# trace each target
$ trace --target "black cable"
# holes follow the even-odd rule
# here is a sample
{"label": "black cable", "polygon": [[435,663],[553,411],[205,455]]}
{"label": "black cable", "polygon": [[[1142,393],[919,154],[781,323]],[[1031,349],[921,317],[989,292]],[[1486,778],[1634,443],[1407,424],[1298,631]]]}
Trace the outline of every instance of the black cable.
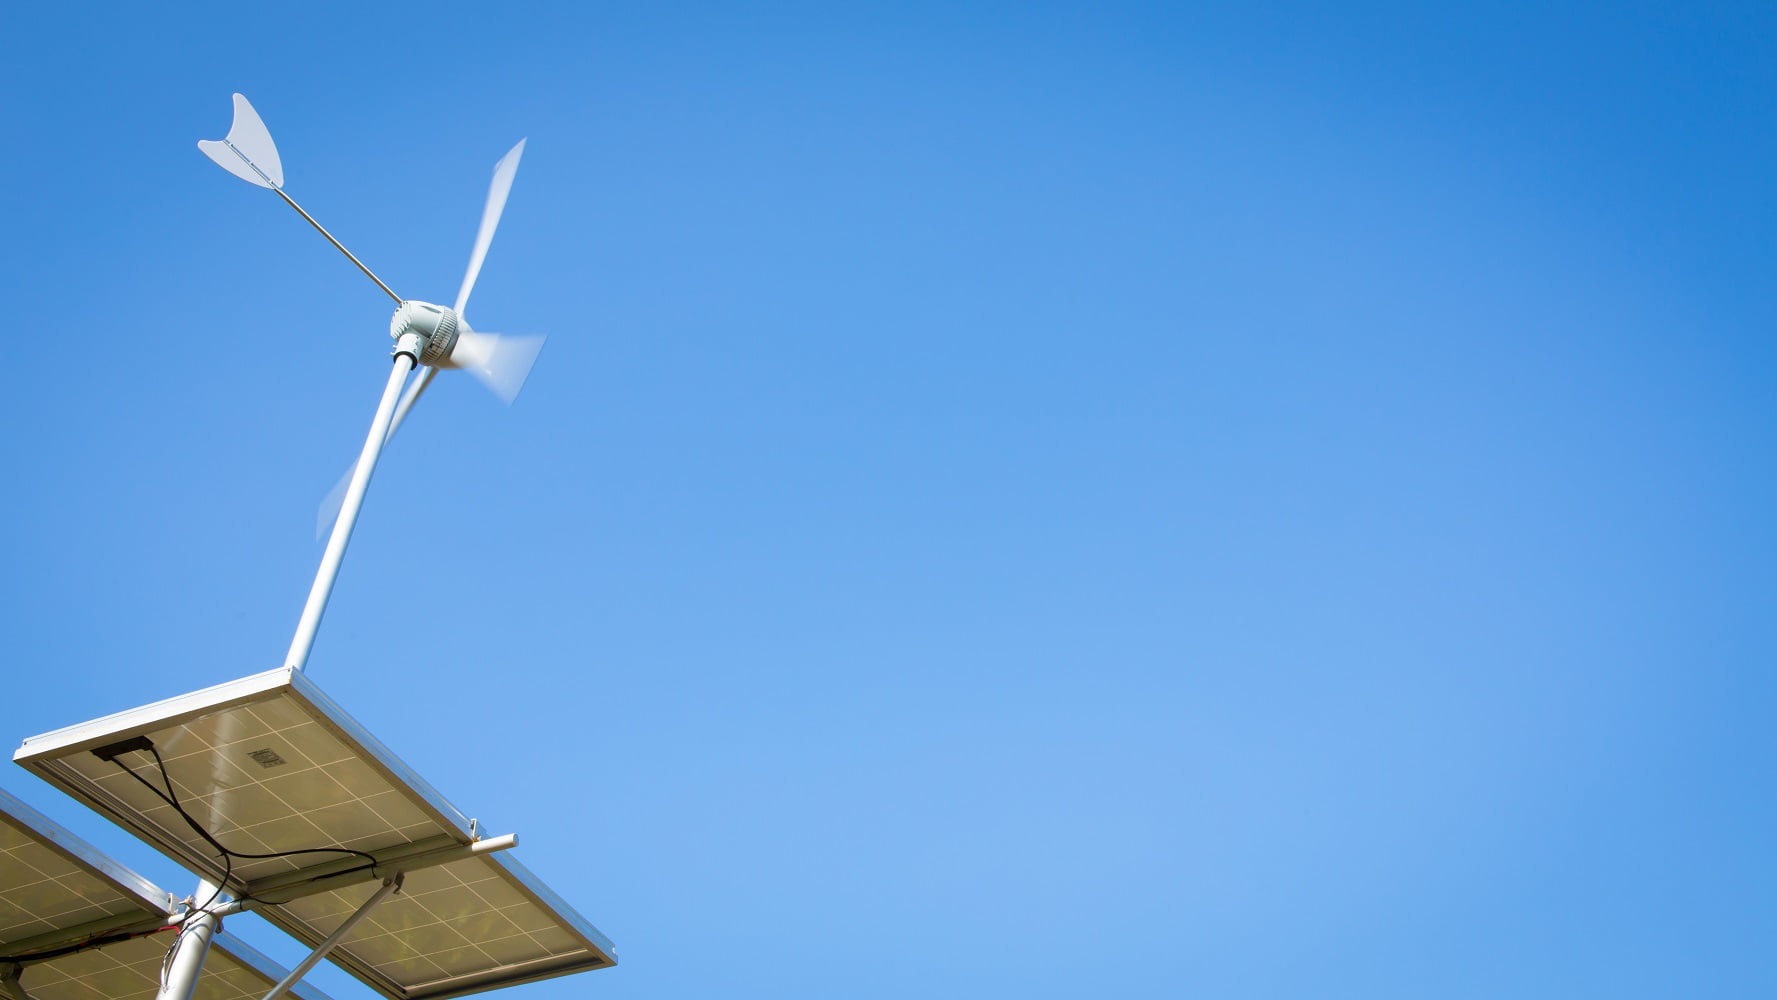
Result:
{"label": "black cable", "polygon": [[179,929],[164,955],[159,971],[157,995],[165,992],[169,972],[174,959],[183,941],[186,928],[182,923]]}
{"label": "black cable", "polygon": [[[162,790],[135,772],[115,756],[107,758],[177,812],[189,826],[225,859],[260,860],[319,853],[344,854],[364,858],[368,863],[365,867],[374,867],[378,861],[373,855],[359,850],[340,847],[314,848],[257,854],[239,852],[229,849],[208,832],[181,804],[173,787],[166,766],[157,749],[151,745],[146,747],[153,756],[166,789]],[[205,908],[214,901],[214,897],[205,904]],[[363,869],[346,869],[352,871]]]}
{"label": "black cable", "polygon": [[[232,861],[236,858],[247,860],[270,859],[316,853],[345,854],[365,858],[369,863],[352,871],[375,867],[377,859],[366,852],[345,848],[312,848],[262,854],[254,854],[233,851],[219,841],[183,807],[171,782],[170,774],[157,748],[150,743],[143,747],[152,754],[163,782],[164,792],[118,759],[119,753],[105,757],[175,810],[195,832],[217,851],[223,866],[223,875],[206,901],[190,910],[179,927],[179,932],[163,957],[160,970],[160,986],[164,990],[168,973],[195,914],[207,912],[219,897],[232,875]],[[243,893],[242,899],[251,897]]]}
{"label": "black cable", "polygon": [[0,955],[0,964],[20,964],[51,959],[97,947],[163,932],[173,928],[177,925],[169,924],[152,930],[129,933],[121,933],[92,938],[73,944],[23,955]]}
{"label": "black cable", "polygon": [[223,876],[212,892],[211,896],[200,906],[194,908],[193,912],[208,912],[210,906],[217,900],[232,874],[232,857],[225,853],[222,857],[224,867]]}
{"label": "black cable", "polygon": [[109,760],[175,810],[191,828],[218,852],[223,865],[222,878],[210,897],[200,906],[193,907],[181,922],[139,932],[112,934],[26,955],[0,955],[0,964],[9,964],[42,961],[82,951],[174,929],[178,931],[162,962],[161,981],[164,988],[166,974],[189,926],[193,915],[205,912],[216,902],[232,874],[232,861],[237,858],[245,860],[261,860],[317,853],[329,853],[353,855],[366,859],[368,865],[344,871],[356,871],[374,867],[378,861],[373,855],[359,850],[339,847],[300,849],[262,854],[234,852],[222,844],[188,813],[179,801],[163,759],[152,744],[130,748],[148,749],[154,758],[165,789],[158,788],[117,759],[118,753],[101,757]]}
{"label": "black cable", "polygon": [[[340,874],[376,867],[377,859],[367,852],[343,847],[312,848],[257,854],[233,851],[224,845],[190,814],[180,802],[164,760],[154,745],[143,736],[131,740],[94,751],[96,756],[111,762],[169,806],[206,842],[217,851],[223,867],[222,877],[209,898],[201,905],[193,906],[176,926],[172,924],[146,932],[112,935],[25,956],[0,956],[0,962],[18,962],[43,960],[174,928],[178,931],[163,958],[160,971],[160,985],[164,989],[167,975],[195,915],[208,912],[232,876],[233,859],[262,860],[321,853],[351,855],[365,859],[368,864],[343,870]],[[164,788],[159,788],[118,759],[124,751],[147,749],[156,763]],[[242,899],[251,897],[243,893]]]}
{"label": "black cable", "polygon": [[[194,925],[193,920],[197,915],[208,913],[211,905],[218,899],[232,872],[232,859],[228,853],[221,854],[224,867],[223,876],[212,891],[212,895],[201,905],[188,910],[178,927],[174,940],[165,953],[160,970],[160,989],[164,991],[174,958],[182,944],[186,934]],[[165,773],[163,765],[162,772],[164,779]]]}

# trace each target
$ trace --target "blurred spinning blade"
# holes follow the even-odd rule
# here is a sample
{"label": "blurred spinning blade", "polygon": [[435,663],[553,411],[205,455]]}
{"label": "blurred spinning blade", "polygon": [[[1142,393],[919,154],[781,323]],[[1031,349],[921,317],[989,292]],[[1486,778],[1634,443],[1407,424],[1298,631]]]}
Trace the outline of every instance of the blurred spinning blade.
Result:
{"label": "blurred spinning blade", "polygon": [[467,269],[453,307],[459,315],[463,313],[504,209],[527,140],[521,139],[495,166],[482,218]]}
{"label": "blurred spinning blade", "polygon": [[[458,335],[446,367],[464,369],[510,406],[521,390],[547,337],[539,335],[507,335],[474,331],[463,314],[504,211],[527,140],[522,139],[496,163],[469,262],[452,310],[458,314]],[[316,538],[323,537],[337,517],[356,463],[344,473],[317,509]],[[429,366],[409,387],[393,417],[386,440],[392,437],[435,377],[439,368]]]}

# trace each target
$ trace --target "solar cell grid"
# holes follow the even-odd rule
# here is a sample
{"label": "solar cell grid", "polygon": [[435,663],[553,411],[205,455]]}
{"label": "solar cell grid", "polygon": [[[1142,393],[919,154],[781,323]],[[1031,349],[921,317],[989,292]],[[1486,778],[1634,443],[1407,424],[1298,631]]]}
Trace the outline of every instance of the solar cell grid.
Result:
{"label": "solar cell grid", "polygon": [[[22,982],[33,1000],[153,1000],[158,991],[161,965],[173,937],[169,933],[117,943],[28,967]],[[259,1000],[283,974],[261,957],[262,968],[248,963],[244,956],[258,954],[231,936],[219,935],[213,944],[193,1000]],[[302,986],[297,995],[322,1000],[327,996],[312,987]]]}
{"label": "solar cell grid", "polygon": [[143,904],[120,894],[117,889],[10,824],[0,825],[0,872],[5,873],[0,884],[0,942],[22,941],[60,928],[76,926],[103,917],[143,912]]}
{"label": "solar cell grid", "polygon": [[[81,752],[58,762],[167,841],[184,846],[190,863],[214,875],[222,874],[216,850],[145,783],[167,790],[189,816],[232,852],[263,854],[338,846],[370,852],[449,832],[456,824],[423,809],[322,725],[310,719],[295,719],[290,705],[258,704],[228,708],[194,722],[145,732],[161,755],[159,763],[145,750],[120,754],[115,763]],[[239,885],[314,863],[313,855],[284,858],[236,859],[232,869]],[[262,765],[252,755],[268,750],[278,762]]]}
{"label": "solar cell grid", "polygon": [[[6,793],[0,791],[0,955],[45,954],[57,948],[17,946],[36,940],[68,945],[89,941],[86,930],[109,918],[112,925],[145,924],[148,930],[163,922],[173,909],[167,893],[109,859]],[[34,1000],[151,1000],[157,993],[162,962],[175,937],[171,931],[107,942],[23,965],[19,983]],[[285,972],[248,946],[226,934],[216,936],[194,1000],[241,1000],[262,997]],[[309,1000],[327,1000],[325,993],[299,984],[295,996]]]}

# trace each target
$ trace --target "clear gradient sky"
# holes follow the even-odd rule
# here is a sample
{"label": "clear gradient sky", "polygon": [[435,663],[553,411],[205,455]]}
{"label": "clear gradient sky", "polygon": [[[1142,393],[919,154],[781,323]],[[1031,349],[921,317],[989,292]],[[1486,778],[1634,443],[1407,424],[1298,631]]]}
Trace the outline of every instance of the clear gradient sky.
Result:
{"label": "clear gradient sky", "polygon": [[[463,376],[441,379],[381,466],[308,675],[484,828],[522,835],[518,857],[617,943],[620,968],[516,989],[512,998],[970,997],[1765,997],[1777,995],[1774,373],[1777,294],[1777,9],[1768,4],[285,4],[28,6],[3,16],[5,268],[13,379],[4,400],[7,742],[278,666],[319,555],[312,512],[359,444],[386,372],[388,300],[271,195],[220,172],[194,146],[227,131],[233,90],[251,97],[281,148],[288,190],[404,296],[449,301],[461,276],[493,161],[526,136],[525,160],[468,314],[479,329],[551,334],[526,393],[508,410]],[[0,784],[169,889],[188,876],[11,764]],[[302,953],[250,917],[229,926],[289,963]],[[371,994],[329,969],[315,980],[340,1000]]]}

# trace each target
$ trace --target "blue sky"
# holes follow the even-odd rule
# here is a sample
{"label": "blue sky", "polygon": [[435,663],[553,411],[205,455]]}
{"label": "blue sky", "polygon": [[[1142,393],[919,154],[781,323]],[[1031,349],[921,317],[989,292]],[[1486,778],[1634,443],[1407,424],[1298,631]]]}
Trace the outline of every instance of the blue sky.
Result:
{"label": "blue sky", "polygon": [[[0,71],[15,379],[5,397],[9,734],[13,740],[278,666],[319,556],[312,513],[361,440],[386,370],[388,300],[272,196],[216,170],[193,145],[228,130],[231,91],[249,95],[280,145],[289,191],[404,296],[448,302],[461,275],[493,162],[521,136],[530,144],[468,314],[477,328],[551,335],[524,395],[508,410],[465,377],[441,379],[380,466],[309,676],[467,813],[524,839],[517,856],[615,941],[623,966],[514,992],[526,997],[1207,995],[1221,997],[1767,996],[1777,989],[1773,777],[1773,349],[1777,16],[1768,5],[1252,5],[325,5],[13,12]],[[17,767],[3,786],[170,889],[190,879]],[[289,962],[298,954],[246,917],[229,926]],[[328,969],[316,980],[339,1000],[370,994]]]}

